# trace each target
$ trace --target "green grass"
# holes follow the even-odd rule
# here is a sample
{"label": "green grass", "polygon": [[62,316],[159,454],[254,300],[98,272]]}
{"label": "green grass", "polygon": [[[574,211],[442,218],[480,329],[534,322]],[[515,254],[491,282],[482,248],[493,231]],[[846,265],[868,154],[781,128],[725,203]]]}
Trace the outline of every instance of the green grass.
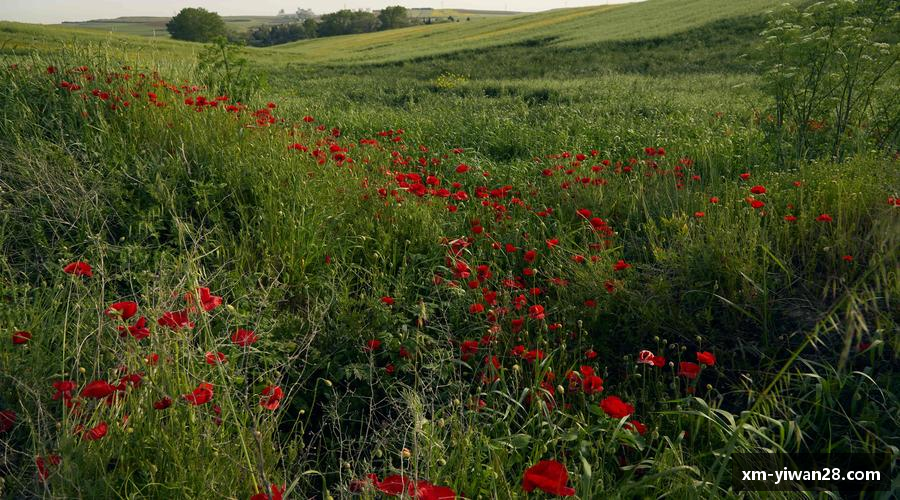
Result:
{"label": "green grass", "polygon": [[[885,451],[899,447],[897,352],[897,208],[885,202],[900,191],[896,158],[871,150],[838,164],[826,159],[781,165],[764,130],[770,100],[745,58],[772,2],[649,1],[645,4],[579,9],[429,27],[398,30],[366,57],[362,45],[387,34],[321,40],[277,49],[245,49],[250,71],[268,73],[268,88],[244,91],[247,110],[238,114],[185,104],[185,97],[217,96],[229,83],[195,65],[200,45],[66,28],[0,23],[0,367],[0,408],[17,412],[17,424],[0,438],[9,460],[0,464],[0,496],[165,498],[223,496],[246,498],[270,484],[286,484],[289,498],[344,498],[369,474],[403,474],[450,487],[467,498],[536,498],[522,491],[523,471],[543,458],[562,461],[578,498],[789,497],[732,491],[729,456],[739,451]],[[93,379],[120,380],[120,366],[144,379],[112,405],[85,399],[78,414],[52,398],[54,380],[73,379],[79,390]],[[189,312],[195,327],[173,332],[155,323],[164,312],[185,309],[184,293],[205,285],[225,303],[211,312]],[[122,338],[104,309],[118,300],[135,300],[150,323],[149,339]],[[450,191],[465,190],[467,201],[403,191],[399,172],[433,175]],[[613,394],[634,405],[644,436],[604,414],[597,402]],[[461,342],[482,339],[495,325],[483,314],[469,313],[473,303],[510,310],[497,321],[496,339],[463,360]],[[679,361],[695,361],[697,351],[713,351],[718,360],[693,381],[677,375]],[[602,394],[590,395],[566,379],[586,365],[604,379]],[[182,399],[203,381],[214,384],[213,402],[195,407]],[[276,383],[287,393],[278,410],[260,408],[260,391]],[[61,266],[82,259],[95,266],[93,279],[65,275]],[[469,285],[481,263],[490,267],[479,286],[498,292],[496,306]],[[89,428],[106,421],[110,433],[95,442],[77,437],[78,424]],[[252,328],[261,340],[245,349],[229,340],[236,328]],[[615,233],[597,233],[576,211],[587,207]],[[44,482],[36,472],[35,457],[62,456]],[[644,348],[674,363],[657,368],[635,363]],[[746,200],[752,185],[766,186],[763,209],[751,209]],[[544,351],[544,359],[532,363],[511,353],[519,345]],[[275,122],[261,127],[252,113],[270,103]],[[473,242],[454,259],[449,242],[465,237]],[[8,341],[20,329],[34,334],[25,346]],[[227,364],[207,365],[206,352],[223,352]],[[473,277],[453,276],[460,259],[470,265]],[[544,305],[546,319],[530,318],[528,306]],[[84,86],[74,93],[59,88],[60,79]],[[175,401],[166,411],[152,408],[165,395]],[[577,168],[562,152],[587,155]],[[520,248],[515,254],[493,248],[492,241]],[[665,148],[666,156],[647,157],[646,147]],[[502,281],[515,276],[526,284],[521,291]],[[87,65],[94,80],[69,69]],[[363,498],[379,498],[370,485],[362,487]],[[528,248],[539,251],[533,264],[523,258]],[[496,372],[483,361],[497,355]],[[309,152],[327,150],[322,163]],[[613,270],[620,258],[632,267]]]}

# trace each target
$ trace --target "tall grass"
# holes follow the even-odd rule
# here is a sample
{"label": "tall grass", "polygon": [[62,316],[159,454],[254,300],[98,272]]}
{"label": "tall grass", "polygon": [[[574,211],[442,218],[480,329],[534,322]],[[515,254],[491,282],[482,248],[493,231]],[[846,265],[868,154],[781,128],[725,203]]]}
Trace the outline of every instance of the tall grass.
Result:
{"label": "tall grass", "polygon": [[[294,69],[273,75],[273,92],[236,113],[183,103],[207,91],[189,87],[203,78],[187,64],[148,57],[131,60],[111,48],[18,59],[0,71],[0,318],[4,339],[23,329],[34,335],[27,344],[0,343],[0,408],[16,411],[17,423],[1,436],[3,494],[10,497],[244,497],[285,484],[289,496],[344,497],[356,491],[376,495],[365,476],[400,473],[449,487],[469,498],[522,498],[522,471],[544,458],[563,461],[579,497],[732,496],[728,457],[743,451],[888,451],[897,449],[897,252],[897,161],[872,154],[839,164],[809,161],[787,170],[777,163],[754,114],[762,98],[751,76],[692,75],[664,78],[619,75],[572,80],[478,80],[437,88],[431,79],[327,75],[305,77],[297,88]],[[114,405],[86,399],[76,411],[53,399],[52,381],[74,380],[79,390],[94,379],[117,381],[124,373],[141,373],[142,387],[129,387]],[[186,308],[184,294],[206,286],[226,304],[210,312],[190,312],[195,327],[172,331],[154,324],[165,312]],[[152,325],[149,339],[122,338],[104,310],[118,300],[134,300]],[[398,185],[397,172],[433,174],[446,188],[459,181],[469,200],[414,195]],[[483,287],[498,291],[497,306],[512,311],[494,323],[469,307],[484,300]],[[566,374],[589,365],[604,381],[602,394],[587,394]],[[705,350],[718,358],[694,380],[678,375],[679,365]],[[635,406],[632,419],[609,418],[597,403],[614,394]],[[489,264],[492,275],[470,289],[455,265]],[[285,390],[281,407],[273,411],[259,406],[261,390],[275,384]],[[204,381],[214,385],[213,401],[195,407],[182,398]],[[94,265],[93,278],[71,277],[61,267],[78,259]],[[261,339],[249,347],[234,346],[229,336],[238,328],[252,329]],[[575,211],[587,207],[613,230],[601,234]],[[105,438],[86,442],[76,428],[109,424]],[[476,189],[508,186],[510,192],[485,198],[505,207],[482,205]],[[753,185],[766,186],[763,208],[753,209],[746,199]],[[668,360],[661,368],[636,362],[644,349]],[[35,458],[61,455],[42,480]],[[468,358],[460,346],[496,334]],[[543,359],[526,360],[513,349],[543,350]],[[464,236],[474,243],[454,256],[452,242]],[[227,364],[208,365],[206,352],[226,354]],[[265,108],[275,121],[259,126],[253,113]],[[545,306],[546,319],[529,318],[528,305]],[[84,85],[77,93],[59,88],[61,79]],[[566,174],[578,152],[587,155],[573,174]],[[516,276],[526,285],[521,291],[501,283]],[[173,398],[172,408],[152,409],[164,395]],[[536,263],[523,261],[524,250],[538,249]],[[493,242],[518,246],[517,253],[493,248]],[[309,152],[317,148],[327,151],[321,164]],[[516,313],[517,296],[526,294],[526,307]],[[332,145],[355,161],[340,162]],[[518,331],[508,316],[524,319]],[[632,267],[613,270],[620,258]]]}

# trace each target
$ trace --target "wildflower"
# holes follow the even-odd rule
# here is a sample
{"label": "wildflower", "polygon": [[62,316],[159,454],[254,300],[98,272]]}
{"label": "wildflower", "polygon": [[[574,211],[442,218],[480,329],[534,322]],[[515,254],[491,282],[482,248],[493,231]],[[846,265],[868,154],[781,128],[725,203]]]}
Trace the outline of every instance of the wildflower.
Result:
{"label": "wildflower", "polygon": [[235,333],[232,334],[231,339],[233,343],[241,347],[247,347],[252,344],[258,341],[258,336],[251,330],[241,329],[237,329]]}
{"label": "wildflower", "polygon": [[85,432],[82,436],[83,439],[89,441],[94,441],[98,440],[102,438],[107,434],[108,430],[108,425],[106,422],[102,422]]}
{"label": "wildflower", "polygon": [[141,340],[150,336],[150,331],[147,327],[147,319],[143,316],[138,319],[134,325],[130,326],[117,326],[117,330],[120,332],[120,336],[130,335],[137,340]]}
{"label": "wildflower", "polygon": [[394,298],[393,298],[389,296],[384,296],[379,300],[384,304],[390,306],[394,304]]}
{"label": "wildflower", "polygon": [[816,219],[817,222],[832,222],[833,218],[829,215],[825,213],[819,215]]}
{"label": "wildflower", "polygon": [[183,399],[195,406],[205,404],[212,400],[214,393],[212,384],[204,382],[199,384],[197,388],[193,390],[190,394],[181,395]]}
{"label": "wildflower", "polygon": [[190,321],[186,310],[180,311],[167,311],[157,321],[158,325],[161,326],[167,327],[175,331],[177,331],[185,327],[190,328],[194,328],[194,323]]}
{"label": "wildflower", "polygon": [[12,343],[15,345],[19,345],[26,344],[32,338],[32,334],[27,331],[17,331],[12,334]]}
{"label": "wildflower", "polygon": [[477,353],[479,346],[479,342],[475,340],[467,340],[460,343],[461,358],[464,362],[469,360],[473,354]]}
{"label": "wildflower", "polygon": [[553,460],[543,460],[524,471],[522,486],[525,491],[529,493],[536,489],[552,495],[561,496],[572,496],[576,493],[573,488],[566,486],[568,479],[568,473],[565,467],[557,461]]}
{"label": "wildflower", "polygon": [[163,410],[168,408],[172,405],[173,401],[171,397],[166,396],[153,403],[154,409],[159,410]]}
{"label": "wildflower", "polygon": [[696,354],[698,362],[701,364],[708,366],[714,366],[716,362],[716,357],[712,352],[703,351]]}
{"label": "wildflower", "polygon": [[104,380],[96,380],[87,384],[81,392],[80,395],[87,398],[101,399],[109,396],[117,390],[116,386],[111,385],[110,383]]}
{"label": "wildflower", "polygon": [[532,319],[537,320],[543,320],[545,317],[545,311],[542,305],[537,304],[529,307],[529,315]]}
{"label": "wildflower", "polygon": [[211,365],[215,365],[227,363],[227,358],[225,354],[221,352],[214,352],[210,351],[205,353],[205,360],[207,364]]}
{"label": "wildflower", "polygon": [[68,380],[63,380],[61,381],[53,382],[52,385],[56,392],[52,397],[53,401],[62,398],[67,401],[72,398],[71,392],[75,389],[76,385],[74,381]]}
{"label": "wildflower", "polygon": [[89,278],[93,276],[92,267],[86,262],[81,261],[78,261],[67,264],[63,269],[64,272],[72,275],[88,277]]}
{"label": "wildflower", "polygon": [[260,404],[263,408],[270,410],[275,410],[279,407],[284,396],[283,390],[278,386],[268,386],[263,389]]}
{"label": "wildflower", "polygon": [[249,500],[282,500],[284,491],[286,489],[286,485],[281,485],[280,489],[279,485],[272,484],[269,488],[270,492],[260,492],[252,496]]}
{"label": "wildflower", "polygon": [[647,427],[639,421],[635,420],[631,420],[625,424],[625,428],[633,431],[638,433],[638,434],[643,436],[647,431]]}
{"label": "wildflower", "polygon": [[756,185],[752,187],[751,186],[750,192],[753,194],[765,194],[767,191],[765,187],[760,185]]}
{"label": "wildflower", "polygon": [[366,345],[365,350],[371,352],[375,351],[380,347],[381,343],[381,341],[376,339],[372,339],[368,341]]}
{"label": "wildflower", "polygon": [[613,267],[614,271],[621,271],[627,269],[631,267],[632,266],[624,261],[625,260],[620,259],[615,263]]}
{"label": "wildflower", "polygon": [[0,410],[0,433],[10,432],[17,419],[17,414],[12,410]]}
{"label": "wildflower", "polygon": [[679,363],[679,370],[678,375],[683,376],[691,380],[696,379],[698,375],[700,370],[700,366],[695,363],[683,361]]}
{"label": "wildflower", "polygon": [[214,310],[222,304],[222,297],[213,295],[210,293],[209,288],[201,287],[198,290],[199,298],[201,306],[204,310],[208,312]]}
{"label": "wildflower", "polygon": [[634,413],[634,407],[631,405],[624,402],[617,396],[608,396],[601,401],[599,405],[602,410],[611,418],[618,419],[628,416]]}
{"label": "wildflower", "polygon": [[137,312],[138,304],[132,301],[115,302],[104,311],[104,314],[111,318],[120,318],[124,320],[130,319]]}

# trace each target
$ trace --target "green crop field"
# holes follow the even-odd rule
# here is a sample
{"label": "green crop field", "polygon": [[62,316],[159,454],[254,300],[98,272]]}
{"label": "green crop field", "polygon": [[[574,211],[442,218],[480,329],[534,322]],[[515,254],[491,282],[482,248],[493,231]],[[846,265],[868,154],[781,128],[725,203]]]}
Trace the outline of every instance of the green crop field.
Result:
{"label": "green crop field", "polygon": [[[309,40],[266,48],[208,45],[145,35],[156,19],[57,27],[0,21],[0,498],[424,498],[892,498],[900,488],[897,460],[900,447],[900,279],[900,17],[891,1],[649,0],[641,3],[553,10],[532,14],[472,13],[471,20]],[[806,490],[748,491],[731,470],[746,453],[823,453],[835,461],[797,462],[792,468],[878,470],[882,481],[802,483]]]}

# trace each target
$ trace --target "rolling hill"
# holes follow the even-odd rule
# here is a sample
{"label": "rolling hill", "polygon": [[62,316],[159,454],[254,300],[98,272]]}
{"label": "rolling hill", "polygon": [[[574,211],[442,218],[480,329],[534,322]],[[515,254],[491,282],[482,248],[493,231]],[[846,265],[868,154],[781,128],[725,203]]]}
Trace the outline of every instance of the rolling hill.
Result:
{"label": "rolling hill", "polygon": [[[473,17],[468,21],[417,26],[381,32],[306,40],[267,48],[246,48],[259,64],[357,64],[394,62],[468,51],[536,43],[563,51],[576,48],[584,49],[606,41],[623,43],[683,34],[726,20],[760,14],[783,2],[779,0],[750,0],[739,2],[725,2],[718,0],[649,0],[638,3],[553,10],[539,13],[502,16]],[[151,40],[133,35],[151,28],[160,18],[134,18],[132,22],[118,24],[121,20],[101,21],[61,26],[41,26],[16,23],[0,23],[0,53],[10,53],[32,48],[50,50],[67,41],[90,42],[114,41],[134,50],[195,52],[202,46],[160,37]],[[96,27],[112,25],[130,27],[102,34]],[[251,22],[246,17],[229,20],[234,24]],[[255,22],[277,19],[259,17]]]}

